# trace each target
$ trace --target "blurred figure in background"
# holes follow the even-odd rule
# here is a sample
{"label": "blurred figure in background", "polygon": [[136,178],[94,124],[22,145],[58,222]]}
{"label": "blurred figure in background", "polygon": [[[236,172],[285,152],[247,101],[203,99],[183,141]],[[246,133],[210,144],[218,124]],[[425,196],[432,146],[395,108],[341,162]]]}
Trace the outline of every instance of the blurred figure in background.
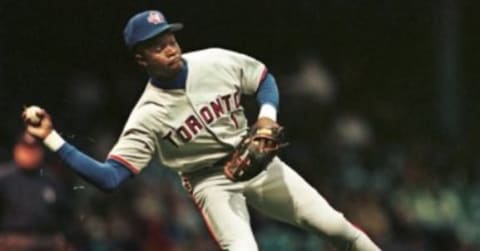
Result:
{"label": "blurred figure in background", "polygon": [[0,251],[9,250],[21,251],[25,250],[46,251],[58,251],[75,250],[68,243],[63,233],[68,223],[69,211],[65,200],[65,196],[60,186],[54,178],[45,174],[43,167],[45,167],[44,150],[37,140],[28,134],[22,133],[15,143],[13,149],[13,160],[0,165]]}

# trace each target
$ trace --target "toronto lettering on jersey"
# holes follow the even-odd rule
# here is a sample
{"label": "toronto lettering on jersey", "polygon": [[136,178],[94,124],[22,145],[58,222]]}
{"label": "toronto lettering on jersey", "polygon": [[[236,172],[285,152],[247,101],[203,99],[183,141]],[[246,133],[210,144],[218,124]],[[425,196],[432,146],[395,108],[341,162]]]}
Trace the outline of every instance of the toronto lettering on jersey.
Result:
{"label": "toronto lettering on jersey", "polygon": [[206,103],[198,109],[198,114],[191,114],[184,120],[183,124],[174,130],[171,131],[164,137],[177,146],[181,143],[189,143],[204,127],[204,125],[210,125],[226,114],[226,115],[230,114],[231,123],[233,123],[235,127],[238,127],[238,122],[231,112],[241,107],[240,98],[240,92],[237,92],[220,96],[219,96],[214,100]]}

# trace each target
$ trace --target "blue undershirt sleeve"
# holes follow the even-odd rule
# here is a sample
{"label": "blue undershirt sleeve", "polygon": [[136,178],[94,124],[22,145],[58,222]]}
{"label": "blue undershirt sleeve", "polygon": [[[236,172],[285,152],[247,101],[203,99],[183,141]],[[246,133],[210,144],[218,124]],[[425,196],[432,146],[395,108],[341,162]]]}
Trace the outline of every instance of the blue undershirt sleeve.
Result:
{"label": "blue undershirt sleeve", "polygon": [[123,181],[132,176],[131,171],[126,166],[114,160],[110,159],[102,163],[95,160],[77,149],[72,145],[66,142],[57,152],[62,159],[74,170],[88,181],[99,188],[105,190],[112,190],[118,187]]}
{"label": "blue undershirt sleeve", "polygon": [[275,78],[269,72],[262,81],[256,93],[256,99],[260,107],[264,104],[268,103],[272,105],[277,109],[278,109],[279,103],[279,93],[277,84]]}

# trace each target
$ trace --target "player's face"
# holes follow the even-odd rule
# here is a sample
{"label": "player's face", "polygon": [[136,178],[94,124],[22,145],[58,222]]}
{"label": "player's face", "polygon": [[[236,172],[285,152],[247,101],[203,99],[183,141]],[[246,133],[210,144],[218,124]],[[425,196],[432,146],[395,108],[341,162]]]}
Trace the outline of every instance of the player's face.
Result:
{"label": "player's face", "polygon": [[181,59],[181,49],[178,44],[175,37],[172,32],[168,32],[153,39],[140,47],[135,56],[138,64],[145,67],[151,76],[162,78],[170,78],[180,71],[183,65],[183,61]]}

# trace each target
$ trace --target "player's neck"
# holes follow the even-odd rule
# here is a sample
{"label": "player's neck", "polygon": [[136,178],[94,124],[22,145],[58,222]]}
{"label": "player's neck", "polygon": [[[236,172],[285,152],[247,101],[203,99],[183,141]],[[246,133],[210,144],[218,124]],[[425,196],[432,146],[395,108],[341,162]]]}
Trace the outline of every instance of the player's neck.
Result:
{"label": "player's neck", "polygon": [[184,89],[186,85],[186,81],[188,73],[188,68],[186,63],[185,61],[181,69],[181,70],[172,77],[168,78],[160,77],[156,76],[156,77],[151,76],[150,82],[157,87],[164,89]]}

